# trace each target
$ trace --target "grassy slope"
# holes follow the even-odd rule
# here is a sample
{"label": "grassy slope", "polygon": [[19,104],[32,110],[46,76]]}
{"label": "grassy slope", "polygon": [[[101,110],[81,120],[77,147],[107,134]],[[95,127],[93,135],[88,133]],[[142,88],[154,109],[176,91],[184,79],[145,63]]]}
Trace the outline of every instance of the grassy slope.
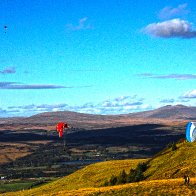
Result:
{"label": "grassy slope", "polygon": [[[30,196],[35,195],[49,194],[56,193],[63,190],[73,190],[82,188],[97,187],[101,186],[104,182],[106,179],[110,179],[111,175],[118,175],[124,168],[127,173],[128,173],[131,168],[135,168],[139,162],[143,162],[146,160],[142,159],[137,159],[133,160],[122,160],[110,161],[102,162],[90,165],[82,169],[77,171],[72,174],[61,179],[43,186],[42,187],[33,189],[29,191],[27,191],[12,193],[9,195],[26,195]],[[8,195],[10,194],[5,194]]]}
{"label": "grassy slope", "polygon": [[[112,174],[117,175],[124,168],[127,172],[131,169],[129,168],[133,168],[137,165],[138,161],[134,160],[114,161],[110,161],[91,165],[68,176],[57,181],[36,189],[29,191],[24,191],[19,195],[49,195],[81,195],[124,195],[122,196],[131,195],[157,195],[161,194],[166,195],[196,195],[196,178],[194,178],[196,173],[196,143],[191,143],[185,142],[177,145],[178,149],[174,151],[171,150],[171,148],[164,151],[160,153],[149,161],[149,167],[145,173],[146,178],[147,177],[146,181],[141,182],[109,187],[105,187],[97,188],[103,183],[105,179],[109,178]],[[188,187],[183,184],[183,175],[188,172],[191,178],[191,185]]]}
{"label": "grassy slope", "polygon": [[12,195],[16,195],[20,196],[27,195],[36,195],[49,196],[47,195],[54,196],[107,196],[120,196],[141,195],[150,195],[154,196],[161,195],[192,195],[196,195],[196,178],[192,178],[191,181],[191,185],[189,186],[184,185],[183,180],[182,178],[178,178],[176,179],[155,180],[149,181],[145,181],[137,183],[132,183],[123,185],[95,188],[82,188],[75,190],[66,190],[47,192],[39,192],[31,191],[17,192],[17,194],[9,194]]}
{"label": "grassy slope", "polygon": [[173,179],[161,180],[145,181],[137,183],[133,183],[122,185],[109,187],[93,188],[89,188],[76,190],[68,191],[61,191],[57,193],[55,193],[55,195],[60,196],[66,195],[67,196],[99,196],[120,196],[141,195],[151,195],[155,196],[160,195],[191,195],[191,196],[196,194],[196,178],[194,178],[193,180],[192,178],[192,183],[189,187],[183,184],[183,179]]}
{"label": "grassy slope", "polygon": [[192,177],[196,177],[196,142],[192,143],[186,142],[182,143],[177,144],[177,150],[173,151],[172,152],[171,148],[164,151],[152,159],[149,163],[149,167],[147,171],[145,173],[146,176],[150,176],[148,178],[149,180],[156,179],[164,179],[175,178],[179,178],[183,177],[184,174],[187,173]]}

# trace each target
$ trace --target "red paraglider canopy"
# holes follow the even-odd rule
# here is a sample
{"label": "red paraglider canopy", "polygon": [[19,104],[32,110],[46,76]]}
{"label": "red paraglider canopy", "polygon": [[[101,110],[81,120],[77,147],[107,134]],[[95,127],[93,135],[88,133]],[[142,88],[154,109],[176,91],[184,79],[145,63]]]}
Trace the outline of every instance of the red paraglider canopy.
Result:
{"label": "red paraglider canopy", "polygon": [[62,138],[64,129],[67,128],[68,128],[68,124],[63,122],[59,122],[56,127],[56,128],[59,133],[59,137]]}

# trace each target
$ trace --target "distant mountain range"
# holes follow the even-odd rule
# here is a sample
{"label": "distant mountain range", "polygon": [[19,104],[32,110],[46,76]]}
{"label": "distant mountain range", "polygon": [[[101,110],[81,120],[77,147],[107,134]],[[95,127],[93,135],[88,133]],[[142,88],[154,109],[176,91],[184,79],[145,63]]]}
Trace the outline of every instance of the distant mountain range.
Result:
{"label": "distant mountain range", "polygon": [[192,120],[196,120],[196,107],[190,107],[182,105],[176,105],[174,106],[170,105],[166,105],[168,106],[161,107],[161,108],[149,111],[142,112],[130,114],[128,114],[128,116],[136,118],[151,118],[168,119],[177,119]]}
{"label": "distant mountain range", "polygon": [[192,121],[196,120],[196,107],[190,107],[182,105],[176,105],[174,106],[168,105],[158,109],[142,112],[133,113],[120,115],[103,115],[87,114],[67,111],[51,112],[47,112],[38,114],[30,117],[18,118],[4,118],[0,119],[0,124],[3,125],[8,124],[6,125],[11,125],[15,126],[20,125],[28,125],[29,127],[54,126],[57,122],[62,121],[66,121],[74,127],[81,128],[96,128],[114,127],[123,125],[127,125],[131,123],[137,122],[148,121],[155,122],[159,120],[177,120]]}

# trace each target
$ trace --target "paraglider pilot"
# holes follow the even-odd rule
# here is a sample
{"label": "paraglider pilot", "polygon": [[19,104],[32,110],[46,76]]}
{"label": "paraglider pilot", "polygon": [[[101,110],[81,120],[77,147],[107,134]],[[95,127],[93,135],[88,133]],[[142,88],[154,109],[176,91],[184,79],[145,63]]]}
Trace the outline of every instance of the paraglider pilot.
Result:
{"label": "paraglider pilot", "polygon": [[5,24],[4,29],[4,33],[6,33],[8,28]]}
{"label": "paraglider pilot", "polygon": [[56,127],[57,132],[59,133],[59,137],[62,138],[64,129],[67,128],[69,128],[68,124],[63,122],[59,122]]}
{"label": "paraglider pilot", "polygon": [[184,177],[184,183],[185,185],[189,185],[190,181],[190,178],[188,174],[185,174]]}
{"label": "paraglider pilot", "polygon": [[[66,134],[63,134],[65,127],[66,129],[69,128],[73,128],[67,125],[69,124],[63,122],[59,122],[56,127],[56,129],[59,134],[59,138],[63,138],[63,141],[64,151],[66,151],[66,144],[67,146],[66,141],[66,137],[65,136]],[[64,137],[62,136],[64,135]]]}

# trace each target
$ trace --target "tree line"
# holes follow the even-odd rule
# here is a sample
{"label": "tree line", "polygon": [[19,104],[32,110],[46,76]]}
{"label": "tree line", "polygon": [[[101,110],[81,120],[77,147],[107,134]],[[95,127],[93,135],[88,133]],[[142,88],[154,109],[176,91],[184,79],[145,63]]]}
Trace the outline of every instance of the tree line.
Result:
{"label": "tree line", "polygon": [[124,169],[120,172],[120,174],[116,176],[114,175],[112,175],[110,179],[105,181],[103,185],[104,186],[111,186],[123,184],[128,183],[137,182],[141,181],[145,179],[144,172],[146,171],[147,167],[147,163],[139,163],[136,168],[137,169],[130,169],[129,173],[126,173]]}

